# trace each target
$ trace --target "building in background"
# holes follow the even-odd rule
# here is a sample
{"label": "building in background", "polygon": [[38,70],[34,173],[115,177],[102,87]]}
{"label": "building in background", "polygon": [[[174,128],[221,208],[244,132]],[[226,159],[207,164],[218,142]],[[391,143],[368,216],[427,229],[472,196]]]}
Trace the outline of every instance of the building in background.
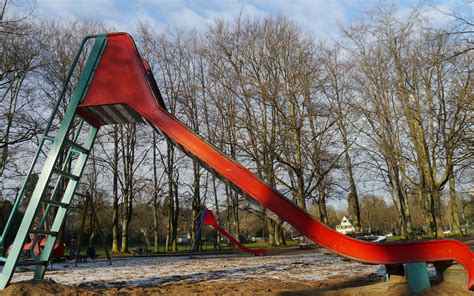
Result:
{"label": "building in background", "polygon": [[355,228],[353,225],[350,217],[348,218],[345,216],[344,215],[340,224],[336,226],[336,231],[338,231],[338,232],[346,235],[347,234],[355,233]]}

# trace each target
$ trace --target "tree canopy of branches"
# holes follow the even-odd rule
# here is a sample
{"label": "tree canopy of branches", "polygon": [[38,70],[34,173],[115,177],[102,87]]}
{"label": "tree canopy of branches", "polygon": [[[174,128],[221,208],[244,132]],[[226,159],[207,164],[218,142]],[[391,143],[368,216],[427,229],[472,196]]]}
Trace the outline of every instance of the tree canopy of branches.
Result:
{"label": "tree canopy of branches", "polygon": [[[206,140],[247,167],[257,176],[287,196],[303,209],[310,209],[314,217],[331,226],[345,209],[334,210],[334,201],[341,201],[359,232],[369,228],[390,231],[395,228],[405,238],[414,239],[414,229],[420,226],[433,237],[442,237],[446,228],[459,235],[467,231],[466,224],[472,221],[472,201],[465,195],[472,183],[472,139],[473,79],[472,22],[456,11],[445,13],[449,20],[441,26],[431,24],[423,10],[416,9],[403,16],[395,9],[389,6],[368,11],[361,20],[340,28],[341,33],[328,43],[306,33],[293,21],[282,14],[273,17],[251,18],[240,15],[231,21],[217,19],[204,31],[174,29],[159,31],[146,22],[138,22],[135,37],[140,51],[150,64],[169,111]],[[178,238],[188,233],[193,239],[203,207],[215,208],[220,223],[226,226],[238,239],[246,240],[251,225],[255,226],[255,233],[266,233],[271,244],[284,245],[287,229],[278,217],[239,194],[229,184],[206,171],[197,160],[188,158],[165,137],[145,126],[126,125],[102,128],[80,188],[92,194],[110,221],[101,224],[108,227],[114,252],[129,252],[129,242],[154,237],[154,251],[158,252],[164,240],[164,251],[177,251]],[[59,22],[8,13],[13,2],[3,1],[0,13],[0,198],[11,200],[28,167],[27,159],[33,154],[49,113],[64,83],[69,67],[81,40],[85,35],[113,30],[94,20]],[[77,236],[77,212],[81,210],[80,199],[65,229],[65,236]],[[393,214],[389,221],[376,211]],[[77,82],[79,70],[72,79]],[[80,69],[86,60],[79,60]],[[143,215],[148,209],[152,215]]]}

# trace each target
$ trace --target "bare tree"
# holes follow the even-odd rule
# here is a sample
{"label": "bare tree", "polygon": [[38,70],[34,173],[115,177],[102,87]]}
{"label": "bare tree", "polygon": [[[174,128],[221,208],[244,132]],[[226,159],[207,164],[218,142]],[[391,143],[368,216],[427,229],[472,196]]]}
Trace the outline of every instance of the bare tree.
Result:
{"label": "bare tree", "polygon": [[37,102],[31,99],[37,90],[33,82],[38,78],[35,72],[39,67],[43,65],[42,60],[43,51],[41,45],[44,37],[44,32],[25,16],[7,18],[7,11],[11,6],[13,2],[4,0],[1,5],[0,24],[0,112],[0,178],[5,178],[4,174],[6,169],[11,170],[9,175],[18,173],[15,163],[18,157],[25,152],[18,149],[19,145],[32,140],[41,130],[41,122],[38,122],[36,114]]}
{"label": "bare tree", "polygon": [[357,113],[352,111],[352,90],[350,85],[352,81],[349,72],[352,70],[349,61],[343,61],[341,57],[342,48],[339,46],[332,48],[326,48],[321,44],[320,55],[320,59],[324,65],[326,77],[324,91],[330,101],[332,111],[337,120],[336,123],[343,149],[345,173],[349,183],[349,192],[347,200],[349,214],[352,218],[356,232],[361,232],[361,222],[359,200],[354,170],[353,160],[351,154],[352,147],[359,133],[358,129],[352,122],[357,122]]}
{"label": "bare tree", "polygon": [[[406,178],[404,174],[404,162],[402,162],[401,123],[397,120],[400,116],[393,93],[391,79],[387,70],[391,66],[386,51],[380,41],[368,41],[372,37],[369,25],[362,24],[344,32],[346,37],[353,42],[354,47],[348,49],[353,53],[357,67],[361,70],[354,75],[354,81],[360,100],[356,110],[364,115],[365,122],[370,128],[370,132],[364,131],[368,141],[372,141],[377,146],[377,151],[370,149],[366,149],[375,165],[378,158],[385,165],[377,167],[390,187],[392,198],[399,214],[399,221],[404,237],[412,238],[412,229],[407,197]],[[381,35],[384,29],[380,29]]]}

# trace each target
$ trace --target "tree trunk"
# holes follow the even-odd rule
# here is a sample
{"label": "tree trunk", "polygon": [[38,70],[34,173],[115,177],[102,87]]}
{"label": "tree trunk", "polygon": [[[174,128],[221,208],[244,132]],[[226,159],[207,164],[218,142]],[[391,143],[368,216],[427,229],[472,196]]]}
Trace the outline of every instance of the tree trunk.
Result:
{"label": "tree trunk", "polygon": [[153,214],[154,246],[154,253],[159,253],[159,227],[158,220],[159,222],[158,209],[158,194],[159,188],[158,184],[157,165],[157,148],[156,133],[157,132],[153,131],[153,143],[152,141],[153,149]]}
{"label": "tree trunk", "polygon": [[450,212],[452,224],[452,234],[457,236],[461,236],[463,235],[462,231],[460,215],[458,200],[455,187],[455,182],[454,175],[452,172],[449,177],[450,199]]}
{"label": "tree trunk", "polygon": [[171,243],[173,235],[172,236],[173,228],[174,204],[173,189],[172,183],[169,183],[168,189],[169,193],[168,200],[169,198],[168,211],[168,222],[167,233],[166,244],[165,249],[166,247],[166,252],[171,252]]}
{"label": "tree trunk", "polygon": [[[214,201],[216,209],[216,219],[218,224],[220,224],[219,204],[218,199],[217,191],[216,178],[215,176],[212,176],[213,189],[214,197]],[[220,250],[221,248],[221,243],[220,236],[218,232],[219,231],[214,231],[215,236],[213,237],[215,238],[214,243],[214,249],[216,250]]]}
{"label": "tree trunk", "polygon": [[403,238],[412,239],[413,237],[413,231],[412,227],[411,218],[408,206],[408,202],[406,190],[406,186],[403,180],[404,179],[400,180],[400,172],[401,170],[399,165],[391,156],[387,156],[385,161],[388,169],[387,177],[388,177],[390,183],[392,199],[393,200],[397,210],[399,223],[400,227],[400,234]]}
{"label": "tree trunk", "polygon": [[179,211],[179,202],[177,188],[177,184],[175,184],[174,175],[174,164],[175,166],[174,157],[174,148],[172,143],[169,140],[167,143],[167,165],[166,169],[168,180],[168,187],[169,209],[168,231],[167,246],[167,251],[176,252],[177,250],[177,231]]}
{"label": "tree trunk", "polygon": [[274,227],[275,235],[274,233],[275,241],[275,246],[280,247],[281,245],[280,236],[279,238],[280,234],[280,226],[278,222],[276,220],[274,223]]}
{"label": "tree trunk", "polygon": [[170,246],[170,237],[171,229],[171,225],[169,222],[168,227],[169,225],[168,230],[166,237],[165,248],[165,252],[167,252],[167,253],[171,251]]}
{"label": "tree trunk", "polygon": [[158,208],[156,204],[154,204],[153,215],[154,213],[154,253],[159,253],[159,228],[158,217],[159,219],[158,212]]}
{"label": "tree trunk", "polygon": [[136,126],[132,124],[128,124],[122,127],[126,130],[122,135],[121,141],[122,149],[123,174],[124,178],[123,191],[124,201],[122,205],[122,232],[121,253],[129,253],[128,244],[129,228],[133,215],[133,206],[134,184],[134,167],[136,143],[137,136],[136,133]]}
{"label": "tree trunk", "polygon": [[301,137],[301,131],[297,123],[297,118],[295,102],[290,99],[290,115],[292,123],[292,139],[293,149],[292,153],[294,153],[295,161],[294,165],[295,167],[295,173],[297,180],[297,203],[299,207],[306,210],[306,202],[304,194],[304,176],[302,160]]}
{"label": "tree trunk", "polygon": [[283,221],[279,221],[279,229],[278,238],[280,242],[281,247],[282,246],[286,246],[287,245],[284,233],[283,223],[284,223]]}
{"label": "tree trunk", "polygon": [[232,229],[231,216],[231,203],[230,190],[228,186],[226,184],[226,193],[227,209],[226,213],[227,223],[227,229]]}
{"label": "tree trunk", "polygon": [[433,212],[436,230],[436,237],[439,238],[443,238],[444,236],[442,220],[441,213],[441,201],[440,192],[438,188],[434,188],[434,189],[431,194],[432,194],[434,211]]}
{"label": "tree trunk", "polygon": [[[122,222],[122,234],[121,249],[121,253],[124,254],[129,253],[128,244],[129,232],[129,228],[131,220],[132,214],[132,202],[129,190],[125,190],[124,195],[123,211]],[[124,185],[127,186],[131,186],[129,185]]]}
{"label": "tree trunk", "polygon": [[129,253],[128,246],[128,233],[129,223],[129,219],[125,218],[122,221],[122,236],[121,249],[121,253],[124,254]]}
{"label": "tree trunk", "polygon": [[[193,189],[192,212],[191,238],[191,241],[195,241],[196,231],[199,226],[202,209],[201,207],[200,184],[200,167],[197,161],[193,161],[193,170],[194,176]],[[196,247],[199,251],[201,246],[200,239],[201,237],[199,235],[199,241],[196,241]]]}
{"label": "tree trunk", "polygon": [[173,228],[172,235],[172,252],[178,252],[177,243],[178,228],[179,214],[180,209],[179,202],[179,196],[178,191],[177,184],[174,184],[174,190],[173,190],[175,202],[174,200],[175,208],[172,223],[172,230]]}
{"label": "tree trunk", "polygon": [[269,241],[268,239],[269,246],[274,246],[276,245],[275,234],[275,222],[272,218],[268,217],[266,217],[267,222]]}
{"label": "tree trunk", "polygon": [[119,200],[118,191],[118,159],[119,155],[118,148],[119,143],[118,138],[118,129],[116,125],[114,127],[114,140],[113,163],[113,211],[112,222],[113,226],[112,231],[112,253],[119,253],[119,235],[118,231],[119,227],[119,213],[118,198]]}
{"label": "tree trunk", "polygon": [[286,242],[284,236],[284,231],[282,225],[283,225],[283,221],[279,219],[276,221],[275,222],[275,242],[276,246],[285,246],[286,244]]}
{"label": "tree trunk", "polygon": [[413,230],[411,215],[408,200],[408,194],[406,189],[407,187],[405,181],[406,180],[402,177],[400,192],[401,198],[402,209],[404,213],[403,214],[405,225],[405,234],[407,238],[411,240],[414,239],[414,235]]}
{"label": "tree trunk", "polygon": [[431,196],[424,191],[424,188],[419,188],[418,191],[420,206],[422,210],[422,213],[424,222],[424,226],[423,228],[426,233],[426,235],[430,237],[434,237],[434,230],[435,228],[434,221],[432,213],[433,213],[432,208],[433,208]]}
{"label": "tree trunk", "polygon": [[239,202],[238,198],[239,198],[238,194],[235,192],[233,192],[232,195],[233,198],[232,199],[233,205],[232,205],[234,221],[233,220],[235,237],[239,242],[240,240],[240,234],[241,236],[240,230],[240,226],[239,207]]}
{"label": "tree trunk", "polygon": [[323,182],[319,182],[321,183],[318,186],[318,205],[319,215],[320,221],[326,225],[328,224],[327,210],[326,207],[325,195]]}
{"label": "tree trunk", "polygon": [[360,213],[359,202],[356,184],[354,179],[353,172],[352,161],[349,152],[349,145],[346,136],[343,136],[343,141],[345,152],[345,164],[350,186],[350,191],[348,197],[348,211],[350,216],[351,216],[356,233],[360,233],[361,231]]}
{"label": "tree trunk", "polygon": [[404,207],[401,196],[400,195],[400,191],[398,185],[398,180],[393,176],[391,177],[390,177],[392,193],[392,199],[393,201],[398,214],[398,222],[400,229],[400,236],[403,238],[408,238],[407,231],[406,223],[405,212],[403,208]]}

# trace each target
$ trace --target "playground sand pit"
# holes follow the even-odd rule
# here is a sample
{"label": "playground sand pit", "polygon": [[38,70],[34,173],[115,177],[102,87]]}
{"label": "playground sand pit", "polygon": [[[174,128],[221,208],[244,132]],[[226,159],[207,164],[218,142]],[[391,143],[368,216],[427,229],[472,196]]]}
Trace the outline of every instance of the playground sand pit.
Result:
{"label": "playground sand pit", "polygon": [[[314,295],[334,296],[339,295],[354,296],[367,295],[380,296],[381,294],[389,296],[412,295],[409,291],[405,282],[384,282],[374,283],[362,278],[347,281],[346,278],[338,280],[335,279],[321,283],[309,282],[289,282],[272,279],[263,278],[256,281],[249,280],[241,282],[221,283],[198,283],[194,284],[180,283],[146,287],[125,287],[91,289],[65,285],[50,281],[38,282],[24,282],[12,284],[0,295],[30,295],[34,296],[53,295],[276,295],[281,296]],[[464,291],[458,286],[447,283],[443,283],[425,291],[421,295],[472,295],[472,293]]]}
{"label": "playground sand pit", "polygon": [[[251,295],[257,294],[272,295],[378,295],[382,293],[389,295],[410,295],[403,281],[382,282],[384,271],[382,266],[361,264],[356,262],[344,260],[329,253],[320,252],[320,250],[307,250],[303,252],[297,252],[261,257],[248,256],[243,254],[209,255],[201,255],[192,259],[187,256],[138,257],[114,259],[112,266],[101,260],[79,264],[76,268],[72,262],[55,263],[52,270],[47,271],[44,282],[28,282],[33,276],[33,271],[25,270],[14,275],[11,285],[1,295],[46,295],[51,294],[74,295],[148,295],[153,294],[176,295],[220,295],[224,294]],[[429,295],[461,295],[466,294],[461,287],[442,284],[431,289]]]}

